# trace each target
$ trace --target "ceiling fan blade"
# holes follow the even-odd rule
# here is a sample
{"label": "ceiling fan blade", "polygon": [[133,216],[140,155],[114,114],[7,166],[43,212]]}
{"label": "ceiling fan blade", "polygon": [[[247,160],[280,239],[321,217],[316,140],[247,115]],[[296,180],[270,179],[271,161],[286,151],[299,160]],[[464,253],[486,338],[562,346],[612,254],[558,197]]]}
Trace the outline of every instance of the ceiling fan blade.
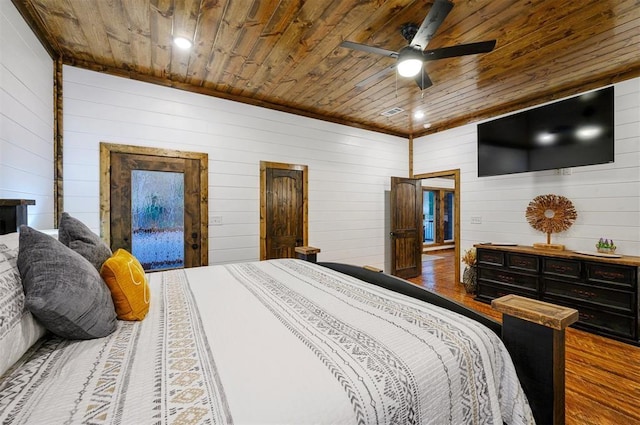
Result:
{"label": "ceiling fan blade", "polygon": [[361,88],[366,86],[370,83],[374,81],[378,80],[385,76],[391,72],[396,69],[396,64],[392,64],[394,65],[389,66],[365,79],[355,85],[356,88]]}
{"label": "ceiling fan blade", "polygon": [[420,88],[422,90],[423,90],[433,85],[433,83],[429,76],[428,76],[424,66],[423,65],[421,72],[417,74],[414,78],[414,79]]}
{"label": "ceiling fan blade", "polygon": [[440,48],[432,50],[423,51],[424,61],[428,61],[446,58],[448,58],[489,52],[493,50],[496,44],[496,40],[492,40],[488,41],[485,41]]}
{"label": "ceiling fan blade", "polygon": [[419,46],[422,50],[426,49],[428,44],[453,7],[453,4],[447,0],[435,0],[435,1],[410,44],[412,46]]}
{"label": "ceiling fan blade", "polygon": [[368,53],[372,53],[393,58],[397,58],[399,53],[392,51],[372,46],[356,43],[348,41],[343,41],[339,46],[351,49],[363,51]]}

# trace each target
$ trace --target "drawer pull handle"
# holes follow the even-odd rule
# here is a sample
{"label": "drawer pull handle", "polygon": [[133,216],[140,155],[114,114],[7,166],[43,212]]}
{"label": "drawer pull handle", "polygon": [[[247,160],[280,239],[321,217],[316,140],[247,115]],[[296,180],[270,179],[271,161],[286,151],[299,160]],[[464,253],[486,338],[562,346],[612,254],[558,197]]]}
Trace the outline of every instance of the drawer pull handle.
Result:
{"label": "drawer pull handle", "polygon": [[585,296],[589,298],[593,298],[597,296],[597,294],[595,293],[583,290],[573,289],[572,292],[576,294]]}
{"label": "drawer pull handle", "polygon": [[581,312],[579,314],[579,319],[582,320],[588,320],[593,319],[596,317],[593,315]]}

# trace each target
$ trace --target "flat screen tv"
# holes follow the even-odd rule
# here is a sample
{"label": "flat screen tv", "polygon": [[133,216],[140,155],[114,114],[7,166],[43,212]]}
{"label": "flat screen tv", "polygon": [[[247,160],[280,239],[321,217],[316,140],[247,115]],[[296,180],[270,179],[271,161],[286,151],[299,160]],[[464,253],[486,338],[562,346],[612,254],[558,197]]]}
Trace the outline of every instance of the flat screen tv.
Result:
{"label": "flat screen tv", "polygon": [[614,162],[614,93],[613,86],[591,92],[482,123],[477,126],[478,138],[478,176],[480,177],[581,166]]}

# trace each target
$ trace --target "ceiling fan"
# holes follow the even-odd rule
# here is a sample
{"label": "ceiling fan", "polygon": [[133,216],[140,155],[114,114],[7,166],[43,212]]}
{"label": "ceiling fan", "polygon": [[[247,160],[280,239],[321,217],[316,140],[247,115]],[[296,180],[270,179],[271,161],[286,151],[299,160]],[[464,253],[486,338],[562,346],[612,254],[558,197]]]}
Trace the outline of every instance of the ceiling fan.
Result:
{"label": "ceiling fan", "polygon": [[429,42],[454,6],[449,0],[436,0],[420,26],[411,23],[405,24],[401,27],[401,34],[409,44],[397,52],[376,47],[347,41],[343,41],[339,46],[398,59],[396,63],[369,77],[356,85],[356,87],[366,86],[370,82],[382,77],[397,68],[399,75],[406,77],[413,77],[419,87],[423,90],[433,84],[422,64],[425,62],[440,59],[490,52],[495,46],[496,40],[486,41],[439,48],[431,50],[425,50]]}

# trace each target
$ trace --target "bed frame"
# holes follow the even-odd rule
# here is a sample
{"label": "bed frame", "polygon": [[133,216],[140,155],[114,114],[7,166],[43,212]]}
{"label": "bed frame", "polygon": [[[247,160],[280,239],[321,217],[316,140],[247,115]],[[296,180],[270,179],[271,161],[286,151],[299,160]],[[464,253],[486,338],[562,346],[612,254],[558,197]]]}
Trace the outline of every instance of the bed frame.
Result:
{"label": "bed frame", "polygon": [[493,300],[492,307],[504,314],[502,324],[455,301],[402,279],[362,267],[338,263],[320,262],[318,264],[373,284],[456,312],[484,324],[501,337],[512,358],[520,381],[529,401],[536,423],[560,425],[565,423],[565,328],[578,320],[578,310],[572,309],[514,295],[509,295]]}

